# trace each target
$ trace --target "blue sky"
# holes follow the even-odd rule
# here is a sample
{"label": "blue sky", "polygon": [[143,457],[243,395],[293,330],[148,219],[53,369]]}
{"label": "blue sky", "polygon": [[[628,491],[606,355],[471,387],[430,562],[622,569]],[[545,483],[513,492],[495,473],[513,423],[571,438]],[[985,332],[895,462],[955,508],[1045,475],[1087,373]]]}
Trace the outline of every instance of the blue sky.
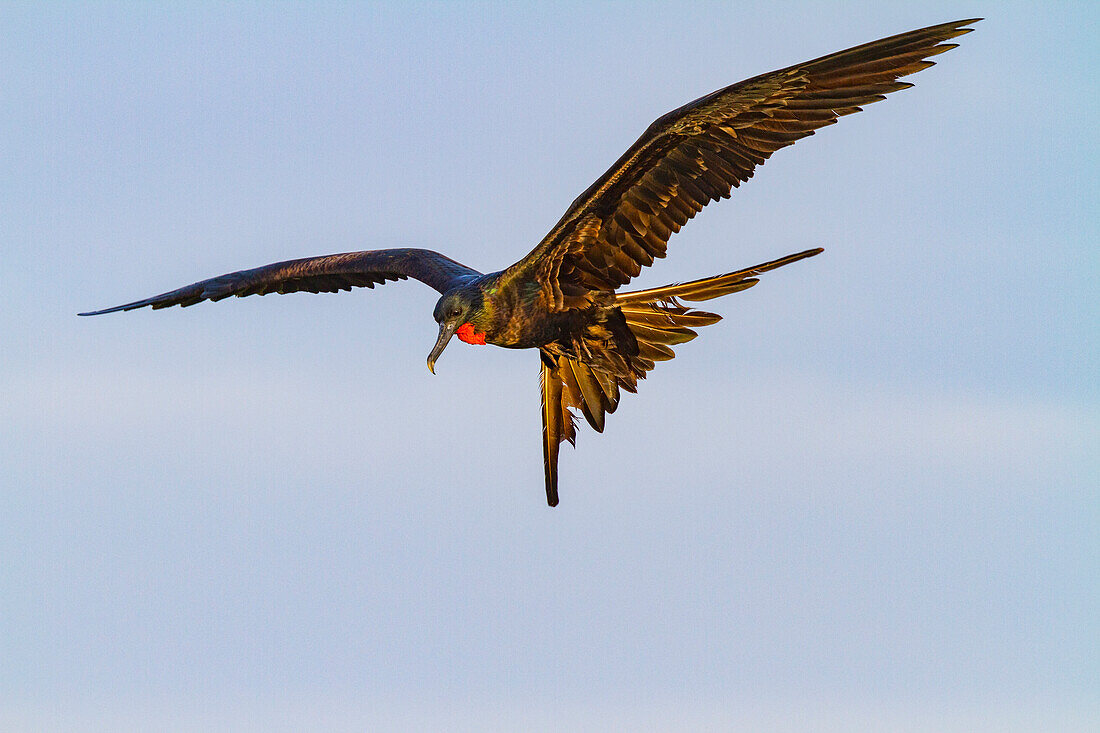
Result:
{"label": "blue sky", "polygon": [[[0,726],[6,730],[409,729],[1077,730],[1100,724],[1100,500],[1100,412],[1097,283],[1097,9],[1092,3],[817,3],[582,4],[4,5],[0,18],[2,304],[0,316]],[[908,89],[778,154],[728,201],[709,207],[670,242],[670,255],[636,282],[643,287],[714,274],[819,245],[827,251],[714,304],[726,317],[656,370],[596,435],[585,427],[561,461],[561,506],[544,506],[535,354],[452,344],[431,376],[423,361],[435,338],[434,291],[413,282],[347,294],[272,296],[79,320],[75,312],[122,303],[225,272],[298,256],[395,246],[429,246],[481,270],[500,269],[529,251],[572,201],[660,114],[732,81],[905,30],[972,15],[988,18]]]}

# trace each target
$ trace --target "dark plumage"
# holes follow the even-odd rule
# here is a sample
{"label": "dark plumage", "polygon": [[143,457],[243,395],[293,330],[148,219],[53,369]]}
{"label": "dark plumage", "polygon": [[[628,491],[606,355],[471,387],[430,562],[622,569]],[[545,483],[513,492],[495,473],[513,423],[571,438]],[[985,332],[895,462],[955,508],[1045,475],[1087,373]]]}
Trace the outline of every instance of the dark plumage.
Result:
{"label": "dark plumage", "polygon": [[430,370],[453,334],[467,342],[540,350],[545,486],[549,505],[558,504],[556,457],[562,440],[575,441],[574,409],[597,431],[603,431],[606,413],[615,412],[621,390],[632,391],[656,362],[674,358],[672,347],[696,337],[695,329],[719,321],[721,316],[683,306],[752,287],[759,274],[822,252],[816,248],[743,270],[682,284],[631,292],[615,292],[656,259],[665,256],[668,238],[711,201],[727,197],[776,151],[891,93],[912,85],[897,80],[934,64],[926,59],[955,47],[946,41],[971,31],[974,18],[912,31],[749,79],[709,94],[657,119],[611,168],[573,202],[563,217],[529,254],[503,271],[483,275],[433,250],[395,249],[340,254],[289,261],[223,275],[143,300],[82,315],[91,315],[150,306],[154,309],[256,294],[349,290],[412,277],[442,292],[434,312],[440,335],[427,360]]}

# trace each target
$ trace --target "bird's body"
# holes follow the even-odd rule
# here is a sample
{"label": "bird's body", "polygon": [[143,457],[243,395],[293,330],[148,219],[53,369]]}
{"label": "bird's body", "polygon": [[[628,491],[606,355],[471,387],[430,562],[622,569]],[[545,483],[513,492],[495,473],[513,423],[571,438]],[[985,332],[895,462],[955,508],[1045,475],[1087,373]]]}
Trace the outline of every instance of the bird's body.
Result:
{"label": "bird's body", "polygon": [[433,312],[440,334],[427,362],[430,369],[453,335],[468,343],[519,349],[537,348],[540,352],[545,486],[549,505],[557,505],[557,455],[561,441],[575,441],[574,409],[596,430],[603,431],[605,414],[616,410],[621,389],[632,392],[656,362],[673,358],[672,347],[696,337],[695,328],[720,321],[720,316],[684,306],[752,287],[759,274],[822,252],[815,248],[750,268],[686,283],[626,293],[619,289],[664,253],[670,236],[711,201],[727,197],[776,151],[909,84],[897,79],[933,65],[927,58],[955,47],[944,41],[971,31],[969,19],[912,31],[745,80],[700,98],[657,119],[605,174],[574,201],[559,222],[529,254],[503,271],[483,274],[434,251],[421,249],[372,250],[287,261],[212,278],[157,296],[82,316],[145,307],[160,308],[255,294],[348,290],[413,277],[442,293]]}
{"label": "bird's body", "polygon": [[[509,281],[503,271],[486,275],[472,282],[483,304],[471,321],[475,333],[485,336],[483,342],[501,347],[520,349],[537,347],[561,337],[578,317],[577,311],[552,311],[548,308],[537,284],[531,280]],[[468,339],[467,343],[477,343]]]}

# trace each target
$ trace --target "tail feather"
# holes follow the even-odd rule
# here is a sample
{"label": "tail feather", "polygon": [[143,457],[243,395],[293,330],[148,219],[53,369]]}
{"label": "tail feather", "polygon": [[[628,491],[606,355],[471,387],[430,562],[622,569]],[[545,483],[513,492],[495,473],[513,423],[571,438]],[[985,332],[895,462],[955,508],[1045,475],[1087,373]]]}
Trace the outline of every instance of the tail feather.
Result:
{"label": "tail feather", "polygon": [[755,276],[821,253],[824,248],[815,248],[764,263],[742,270],[684,283],[674,284],[643,290],[620,293],[616,293],[616,304],[620,306],[651,303],[676,299],[694,302],[707,300],[749,288],[758,282]]}
{"label": "tail feather", "polygon": [[557,466],[560,443],[564,440],[575,441],[575,431],[571,415],[562,400],[562,383],[558,377],[557,370],[549,368],[544,362],[541,367],[540,379],[542,410],[543,442],[545,484],[548,505],[552,507],[558,504],[558,489]]}
{"label": "tail feather", "polygon": [[722,319],[719,315],[686,307],[680,301],[694,302],[707,300],[749,288],[757,283],[760,274],[821,253],[823,248],[816,248],[791,255],[746,269],[698,280],[643,290],[616,294],[616,302],[638,342],[639,352],[633,363],[637,376],[642,376],[653,367],[653,362],[673,359],[674,353],[671,347],[694,339],[697,334],[694,328],[711,324]]}
{"label": "tail feather", "polygon": [[698,334],[694,329],[718,322],[722,316],[682,305],[679,301],[703,301],[749,288],[758,283],[756,275],[820,253],[819,248],[791,255],[747,269],[684,283],[615,295],[615,304],[637,342],[637,353],[629,357],[629,366],[621,374],[603,370],[576,358],[543,352],[541,379],[544,463],[547,498],[550,507],[558,504],[557,479],[557,462],[560,443],[566,440],[575,443],[574,410],[578,410],[598,433],[603,431],[605,414],[614,412],[619,401],[620,389],[635,393],[638,379],[643,377],[659,362],[674,358],[675,354],[672,347],[694,339]]}

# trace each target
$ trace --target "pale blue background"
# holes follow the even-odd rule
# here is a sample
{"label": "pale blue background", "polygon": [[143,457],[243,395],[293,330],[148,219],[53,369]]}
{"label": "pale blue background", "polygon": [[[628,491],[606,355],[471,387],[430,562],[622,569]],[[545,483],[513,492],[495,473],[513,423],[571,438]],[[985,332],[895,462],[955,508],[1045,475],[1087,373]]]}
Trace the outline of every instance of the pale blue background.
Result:
{"label": "pale blue background", "polygon": [[[0,728],[6,730],[237,730],[402,729],[1080,730],[1100,728],[1100,395],[1097,141],[1100,16],[1096,3],[875,3],[844,3],[288,5],[0,5]],[[709,208],[671,242],[670,257],[638,282],[645,286],[709,275],[818,245],[825,255],[768,275],[759,287],[714,304],[726,316],[624,400],[602,437],[585,428],[562,460],[562,506],[544,506],[535,354],[452,344],[431,377],[423,363],[435,336],[433,291],[416,283],[330,296],[276,296],[85,319],[74,316],[233,270],[292,257],[388,246],[431,246],[483,270],[503,268],[530,249],[570,203],[658,114],[738,79],[905,30],[978,14],[989,18],[906,91],[776,155],[732,200]]]}

